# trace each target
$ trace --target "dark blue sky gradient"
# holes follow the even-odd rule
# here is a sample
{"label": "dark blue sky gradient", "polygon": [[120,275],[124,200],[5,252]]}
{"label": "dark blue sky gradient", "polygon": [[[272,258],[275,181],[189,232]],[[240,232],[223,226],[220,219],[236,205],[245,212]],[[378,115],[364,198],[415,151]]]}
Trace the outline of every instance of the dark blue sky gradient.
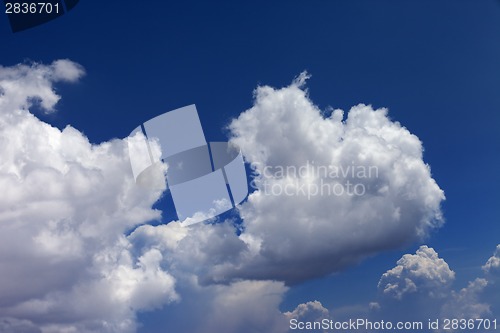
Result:
{"label": "dark blue sky gradient", "polygon": [[[6,66],[29,60],[47,63],[60,58],[70,58],[86,67],[87,75],[78,85],[62,85],[57,89],[63,96],[56,113],[41,118],[59,127],[70,124],[82,131],[94,142],[124,137],[139,124],[163,112],[189,104],[197,104],[208,141],[224,139],[226,134],[223,129],[231,119],[252,105],[252,91],[259,83],[282,87],[305,69],[312,74],[308,86],[312,100],[323,109],[329,106],[346,110],[359,103],[389,108],[391,118],[400,122],[424,142],[426,162],[431,165],[433,175],[448,197],[443,209],[448,224],[426,242],[437,250],[457,273],[458,285],[479,274],[480,267],[499,243],[500,126],[500,2],[491,0],[359,1],[299,1],[150,1],[81,1],[75,9],[58,19],[37,28],[14,34],[10,30],[6,16],[0,16],[0,64]],[[364,302],[374,295],[380,274],[391,268],[403,253],[414,251],[419,245],[380,255],[340,275],[306,283],[291,290],[282,308],[289,310],[299,302],[318,299],[327,307]],[[152,321],[143,330],[151,333],[161,321],[161,315],[149,314],[143,316]]]}

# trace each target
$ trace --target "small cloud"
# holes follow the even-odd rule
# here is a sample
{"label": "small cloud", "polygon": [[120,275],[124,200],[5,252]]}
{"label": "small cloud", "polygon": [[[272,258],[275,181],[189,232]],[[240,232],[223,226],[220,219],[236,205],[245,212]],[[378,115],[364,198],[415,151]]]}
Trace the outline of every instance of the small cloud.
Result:
{"label": "small cloud", "polygon": [[[489,294],[498,294],[492,275],[488,274],[484,277],[479,277],[468,283],[466,287],[459,290],[454,290],[450,287],[455,278],[455,274],[444,260],[440,258],[435,250],[423,245],[415,254],[406,254],[397,262],[397,266],[383,274],[378,285],[380,292],[376,307],[370,307],[372,317],[377,318],[394,318],[394,320],[409,319],[422,320],[444,318],[477,319],[495,318],[493,311],[499,300],[495,297],[492,305]],[[493,258],[498,254],[498,249]],[[489,264],[493,261],[490,257]]]}
{"label": "small cloud", "polygon": [[379,282],[378,286],[383,295],[400,300],[408,294],[417,293],[423,293],[432,298],[441,298],[446,296],[446,292],[455,278],[455,274],[444,260],[439,257],[435,250],[424,245],[419,248],[414,255],[406,254],[397,262],[397,266],[383,274]]}
{"label": "small cloud", "polygon": [[329,317],[329,311],[318,301],[311,301],[306,303],[300,304],[291,312],[284,312],[285,316],[290,319],[296,319],[300,321],[321,321],[321,320]]}
{"label": "small cloud", "polygon": [[60,59],[62,60],[57,60],[52,63],[51,68],[53,69],[52,76],[55,81],[60,81],[75,82],[79,80],[85,73],[84,68],[80,65],[70,60],[66,59]]}
{"label": "small cloud", "polygon": [[489,258],[485,265],[481,268],[487,273],[492,273],[495,271],[499,271],[500,269],[500,245],[498,245],[495,252],[493,256]]}

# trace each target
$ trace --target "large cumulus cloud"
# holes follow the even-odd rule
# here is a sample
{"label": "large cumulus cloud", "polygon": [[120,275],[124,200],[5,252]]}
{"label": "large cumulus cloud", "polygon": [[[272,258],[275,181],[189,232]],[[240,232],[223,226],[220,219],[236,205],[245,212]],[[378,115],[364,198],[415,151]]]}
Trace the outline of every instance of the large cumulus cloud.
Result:
{"label": "large cumulus cloud", "polygon": [[179,299],[174,289],[175,279],[161,268],[162,253],[154,249],[147,250],[139,257],[133,257],[130,252],[131,245],[123,234],[127,229],[159,217],[161,213],[150,208],[160,194],[140,190],[130,177],[130,168],[125,141],[114,140],[97,145],[91,144],[81,132],[70,126],[61,131],[41,121],[28,110],[35,104],[46,112],[53,112],[59,97],[53,89],[53,84],[60,81],[75,82],[85,73],[80,66],[68,60],[59,60],[49,65],[26,64],[0,69],[0,219],[0,318],[5,331],[9,331],[8,327],[35,327],[45,332],[131,332],[135,330],[135,311],[152,308]]}
{"label": "large cumulus cloud", "polygon": [[[206,316],[189,309],[197,307],[188,300],[194,298],[207,309],[215,307],[213,292],[224,293],[236,286],[244,287],[239,281],[282,281],[289,284],[338,271],[382,250],[401,246],[426,237],[430,231],[439,227],[443,223],[439,206],[445,195],[432,178],[429,167],[423,160],[423,148],[418,138],[398,123],[390,119],[386,109],[375,110],[363,105],[352,108],[344,119],[342,111],[337,110],[328,114],[318,109],[309,98],[304,86],[306,76],[302,75],[289,86],[279,89],[266,86],[257,88],[253,107],[243,113],[229,125],[231,143],[238,145],[254,171],[254,192],[239,210],[243,225],[241,234],[236,234],[230,220],[218,224],[206,225],[198,224],[186,229],[170,224],[166,226],[141,226],[128,237],[142,251],[152,247],[168,251],[167,259],[170,273],[177,278],[183,299],[180,305],[189,316],[189,321],[172,315],[172,321],[187,323],[175,327],[197,331],[188,321],[206,323]],[[323,180],[329,185],[352,183],[361,184],[366,191],[363,195],[311,195],[298,190],[291,195],[268,192],[265,186],[288,186],[299,188],[304,185],[319,184]],[[252,328],[241,324],[247,322],[248,313],[235,298],[225,297],[226,307],[233,308],[231,320],[241,332],[253,332]],[[310,169],[324,166],[330,167],[341,174],[320,178]],[[279,167],[306,168],[305,174],[273,174]],[[375,166],[376,173],[371,177],[349,173],[342,175],[342,170],[368,170]],[[300,317],[299,309],[286,314],[287,318]],[[247,303],[259,308],[259,302],[248,296]],[[283,297],[284,291],[276,291],[276,297]],[[166,243],[176,245],[170,249],[164,247]],[[186,281],[192,281],[190,288],[185,286]]]}
{"label": "large cumulus cloud", "polygon": [[[239,210],[243,225],[243,232],[238,237],[230,225],[230,221],[218,226],[197,225],[182,234],[177,247],[169,256],[172,269],[192,272],[197,275],[201,284],[228,283],[242,279],[283,281],[289,284],[338,271],[382,250],[401,246],[426,237],[429,232],[442,224],[440,205],[445,195],[431,176],[430,168],[423,160],[423,148],[419,139],[398,123],[390,119],[386,109],[375,110],[363,105],[352,108],[344,119],[342,111],[336,110],[327,115],[316,107],[309,98],[304,86],[307,75],[302,73],[290,86],[278,89],[267,86],[257,88],[253,107],[244,112],[229,124],[231,143],[240,147],[247,161],[254,169],[254,191]],[[151,246],[161,247],[161,235],[174,230],[163,227],[139,227],[131,237]],[[312,195],[300,191],[305,186],[322,184],[346,190],[341,194]],[[346,182],[360,185],[364,192],[361,196],[347,193]],[[289,188],[293,194],[267,192],[267,187],[276,185]],[[279,167],[297,170],[295,174],[273,174]],[[316,173],[325,167],[332,172],[325,177]],[[360,175],[359,170],[367,172]]]}
{"label": "large cumulus cloud", "polygon": [[[241,260],[245,263],[236,268],[223,269],[225,276],[279,279],[291,283],[341,270],[363,258],[383,250],[401,246],[425,237],[429,232],[442,224],[440,205],[444,198],[443,192],[431,176],[430,168],[423,160],[423,147],[419,139],[403,126],[389,118],[387,109],[374,110],[371,106],[359,105],[352,108],[345,117],[340,109],[327,114],[314,105],[303,86],[308,76],[304,73],[289,86],[280,89],[264,86],[256,88],[254,105],[229,124],[232,143],[240,147],[247,161],[255,169],[254,191],[240,210],[245,229],[243,239],[250,249]],[[355,193],[353,185],[358,186]]]}

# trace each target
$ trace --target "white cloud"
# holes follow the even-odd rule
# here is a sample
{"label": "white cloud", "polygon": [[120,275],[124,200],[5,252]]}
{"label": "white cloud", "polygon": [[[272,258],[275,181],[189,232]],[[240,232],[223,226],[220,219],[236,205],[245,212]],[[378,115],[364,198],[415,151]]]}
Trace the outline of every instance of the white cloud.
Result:
{"label": "white cloud", "polygon": [[[288,320],[288,323],[290,328],[289,332],[293,332],[295,331],[294,327],[291,323],[314,323],[310,325],[320,322],[325,319],[330,319],[330,315],[328,310],[318,301],[310,301],[310,302],[299,304],[293,311],[284,313]],[[327,332],[326,330],[320,329],[308,329],[308,332]]]}
{"label": "white cloud", "polygon": [[285,332],[287,325],[286,320],[278,310],[278,307],[282,300],[283,295],[287,289],[282,283],[269,281],[240,281],[227,286],[222,285],[216,287],[216,295],[211,307],[207,309],[208,315],[202,326],[199,330],[199,333],[240,332],[244,333],[259,332]]}
{"label": "white cloud", "polygon": [[78,81],[84,72],[83,68],[77,64],[67,59],[55,60],[51,66],[49,73],[52,77],[52,81],[59,81],[74,82]]}
{"label": "white cloud", "polygon": [[[176,223],[154,227],[146,225],[139,226],[126,238],[126,231],[147,221],[160,218],[160,212],[150,208],[160,195],[135,184],[132,177],[126,141],[114,140],[93,146],[80,131],[68,126],[62,131],[41,121],[28,110],[34,101],[46,111],[53,111],[59,97],[51,86],[58,81],[75,81],[83,72],[81,67],[69,61],[58,61],[50,65],[23,65],[0,69],[0,157],[0,183],[3,190],[0,194],[0,319],[2,331],[55,333],[66,332],[134,332],[137,328],[136,316],[139,311],[156,309],[172,302],[181,302],[189,314],[199,301],[207,306],[194,314],[187,320],[198,332],[224,332],[224,326],[228,330],[282,332],[285,318],[277,309],[287,289],[282,282],[266,281],[240,281],[225,285],[212,285],[195,274],[207,271],[211,262],[234,262],[235,258],[246,246],[234,233],[234,229],[228,224],[183,228]],[[177,290],[178,276],[182,280],[183,296]],[[183,325],[178,317],[171,325]],[[199,317],[200,323],[191,319]]]}
{"label": "white cloud", "polygon": [[370,307],[370,315],[376,319],[384,319],[393,321],[437,319],[444,303],[448,301],[452,292],[452,285],[455,280],[455,274],[444,259],[440,258],[435,250],[424,245],[419,248],[415,254],[406,254],[398,261],[396,266],[382,275],[378,284],[378,297],[375,305]]}
{"label": "white cloud", "polygon": [[318,301],[312,301],[300,304],[291,312],[286,312],[285,315],[290,319],[297,319],[301,321],[318,321],[329,317],[329,311]]}
{"label": "white cloud", "polygon": [[175,279],[162,269],[163,253],[152,248],[135,258],[129,241],[124,236],[125,231],[135,226],[160,217],[160,212],[151,208],[160,193],[150,193],[136,186],[131,175],[126,142],[121,140],[114,140],[97,145],[91,144],[81,132],[69,126],[62,131],[43,122],[30,113],[29,107],[36,103],[47,112],[51,112],[60,98],[53,89],[53,83],[60,81],[76,82],[84,73],[80,66],[68,60],[60,60],[48,65],[34,64],[0,68],[0,197],[0,315],[2,324],[18,331],[33,331],[33,326],[45,332],[133,332],[136,326],[135,319],[136,311],[154,308],[179,299],[174,289]]}
{"label": "white cloud", "polygon": [[[422,159],[422,145],[419,139],[398,123],[389,118],[386,109],[373,110],[370,106],[359,105],[352,108],[344,121],[342,110],[336,110],[328,117],[312,103],[303,87],[306,77],[304,73],[290,86],[280,89],[264,86],[256,88],[254,105],[230,123],[231,142],[240,147],[247,161],[252,164],[257,173],[256,190],[241,207],[240,212],[244,220],[245,231],[241,238],[251,249],[242,255],[245,262],[237,267],[225,267],[224,272],[225,277],[244,278],[277,279],[292,283],[338,271],[372,254],[420,239],[442,224],[440,205],[445,196],[431,176],[430,168]],[[348,183],[358,185],[362,195],[350,195]],[[324,195],[316,195],[313,191],[323,187]],[[284,191],[273,193],[273,188]],[[322,175],[328,169],[328,176]]]}
{"label": "white cloud", "polygon": [[499,277],[500,270],[495,265],[495,258],[498,258],[500,254],[500,246],[497,246],[496,250],[493,255],[486,263],[483,267],[485,273],[483,277],[479,277],[472,281],[464,288],[458,291],[454,291],[450,300],[443,308],[443,316],[448,315],[454,315],[463,318],[488,318],[492,319],[497,318],[500,314],[500,304],[498,296],[500,292]]}
{"label": "white cloud", "polygon": [[11,67],[6,67],[0,66],[0,97],[0,109],[2,113],[15,113],[20,107],[26,109],[32,105],[34,101],[38,101],[43,109],[47,112],[53,111],[56,103],[61,99],[52,88],[52,83],[60,81],[75,82],[84,74],[83,68],[79,65],[68,60],[57,60],[50,65],[32,64],[22,64]]}
{"label": "white cloud", "polygon": [[267,332],[272,333],[287,333],[288,323],[286,317],[280,312],[278,307],[288,289],[282,282],[270,281],[240,281],[227,284],[219,284],[201,285],[198,281],[196,275],[184,274],[182,279],[178,279],[177,289],[182,296],[182,301],[174,304],[157,313],[157,318],[152,320],[156,324],[145,323],[146,327],[139,331],[144,332],[166,332],[219,333],[232,333],[236,332],[247,333]]}
{"label": "white cloud", "polygon": [[[216,309],[221,305],[215,300],[224,299],[226,309],[231,310],[235,328],[245,321],[247,312],[237,298],[228,297],[227,291],[233,294],[244,293],[235,289],[246,285],[238,283],[274,280],[291,283],[337,271],[350,265],[369,255],[425,237],[429,230],[439,227],[442,223],[439,206],[445,196],[431,177],[429,168],[422,160],[422,146],[419,139],[399,124],[388,119],[387,110],[374,110],[366,106],[359,106],[352,109],[344,123],[341,111],[335,111],[331,117],[325,118],[309,99],[298,81],[287,87],[278,90],[268,87],[257,88],[255,104],[231,123],[232,143],[239,145],[247,161],[252,163],[262,175],[261,180],[279,184],[296,179],[264,178],[263,168],[279,166],[303,166],[309,161],[321,165],[331,165],[347,168],[354,166],[376,167],[378,177],[357,179],[348,175],[337,181],[358,180],[366,187],[367,194],[361,197],[341,196],[316,196],[308,199],[303,196],[266,195],[260,187],[240,209],[245,229],[239,237],[229,222],[212,225],[195,225],[183,230],[170,225],[159,227],[144,226],[137,229],[129,238],[135,248],[145,251],[150,248],[162,249],[171,274],[177,279],[182,300],[179,306],[187,312],[196,306],[188,300],[195,297],[205,308]],[[189,315],[200,323],[210,323],[213,330],[232,332],[229,328],[216,320],[210,320],[193,310]],[[196,331],[196,327],[171,323],[176,330]],[[314,175],[311,179],[304,176],[303,182],[315,182]],[[247,295],[248,303],[258,307],[251,297]],[[197,281],[187,287],[184,283],[193,279]]]}
{"label": "white cloud", "polygon": [[[289,318],[296,318],[305,322],[319,320],[326,318],[338,321],[360,318],[366,318],[372,321],[390,321],[394,323],[400,321],[423,321],[441,319],[493,319],[498,318],[499,305],[498,300],[498,287],[495,283],[495,276],[488,274],[484,277],[479,277],[469,282],[467,286],[457,290],[452,289],[452,284],[455,279],[455,274],[444,260],[440,258],[435,250],[426,246],[422,246],[413,254],[406,254],[398,261],[396,266],[383,274],[378,284],[379,294],[377,300],[366,304],[350,305],[328,310],[317,301],[301,304],[292,312],[284,313]],[[498,249],[494,256],[498,254]]]}
{"label": "white cloud", "polygon": [[452,290],[452,284],[455,279],[455,274],[448,265],[433,249],[423,245],[414,255],[406,254],[397,262],[397,266],[383,274],[378,285],[380,294],[375,306],[371,308],[372,315],[378,318],[393,318],[397,320],[412,318],[422,320],[444,318],[470,319],[483,318],[493,318],[493,305],[498,304],[497,296],[491,299],[487,295],[492,294],[496,295],[498,291],[490,288],[495,287],[491,276],[481,277],[469,282],[467,286],[459,290]]}
{"label": "white cloud", "polygon": [[491,319],[498,318],[500,307],[498,296],[500,291],[500,287],[498,283],[500,262],[499,260],[500,254],[500,246],[497,246],[496,250],[483,267],[484,275],[469,282],[467,286],[457,291],[452,291],[446,303],[442,306],[441,315],[444,318],[464,318],[483,319],[487,318]]}
{"label": "white cloud", "polygon": [[487,280],[483,278],[478,278],[473,281],[469,282],[468,286],[457,292],[455,291],[452,292],[448,302],[443,305],[441,316],[444,318],[449,318],[484,319],[489,317],[491,313],[489,304],[485,303],[480,300],[481,296],[488,284]]}
{"label": "white cloud", "polygon": [[[431,177],[429,168],[422,160],[422,146],[419,139],[399,124],[388,119],[387,110],[374,110],[366,106],[354,107],[343,122],[341,111],[335,111],[331,117],[326,117],[313,105],[299,84],[305,80],[304,75],[290,86],[279,90],[268,87],[258,87],[254,105],[231,123],[232,142],[240,146],[246,159],[254,165],[261,174],[260,180],[276,184],[293,183],[297,179],[265,177],[264,167],[291,166],[298,168],[311,161],[318,165],[331,165],[347,169],[353,165],[367,168],[374,166],[378,172],[376,177],[359,179],[349,175],[333,181],[358,180],[367,190],[366,195],[360,197],[344,196],[316,196],[309,198],[303,196],[266,195],[260,187],[240,209],[245,229],[239,237],[229,222],[212,225],[195,225],[183,230],[172,224],[160,227],[142,226],[128,237],[135,248],[145,251],[150,248],[162,249],[170,273],[176,277],[182,300],[179,306],[199,323],[210,323],[213,330],[232,332],[229,328],[216,320],[209,320],[197,311],[188,310],[199,307],[217,309],[220,305],[216,300],[223,299],[235,323],[244,322],[247,313],[236,298],[226,297],[229,289],[232,294],[244,293],[235,289],[245,285],[237,283],[274,280],[291,283],[337,271],[350,265],[369,255],[425,237],[429,230],[439,227],[442,223],[439,206],[445,196]],[[177,317],[172,326],[177,330],[197,331],[195,326],[181,323],[187,321]],[[318,180],[309,174],[299,181],[313,183]],[[191,297],[197,299],[197,306],[190,302]],[[186,281],[196,280],[186,287]],[[254,306],[253,297],[247,301]]]}
{"label": "white cloud", "polygon": [[431,298],[441,298],[446,297],[447,291],[454,280],[455,274],[444,260],[439,257],[435,250],[424,245],[419,248],[414,255],[406,254],[397,262],[397,266],[383,274],[378,284],[379,288],[385,296],[391,297],[400,300],[407,294],[416,293],[423,293]]}
{"label": "white cloud", "polygon": [[500,272],[500,245],[498,245],[495,252],[493,256],[489,258],[485,265],[483,266],[483,270],[488,273],[499,272]]}
{"label": "white cloud", "polygon": [[[75,82],[85,71],[67,59],[46,66],[38,64],[0,67],[0,191],[0,318],[3,327],[22,327],[28,332],[133,332],[137,329],[136,315],[139,311],[155,309],[171,303],[173,308],[182,310],[186,317],[172,317],[171,326],[194,332],[286,332],[288,318],[277,310],[287,289],[286,284],[338,271],[372,254],[417,240],[442,224],[440,208],[444,195],[432,178],[429,166],[422,161],[422,146],[417,137],[387,116],[387,110],[361,105],[351,108],[344,122],[342,111],[337,110],[327,117],[310,101],[302,86],[307,78],[303,75],[291,85],[282,89],[258,87],[254,106],[230,123],[232,142],[240,146],[248,162],[253,163],[261,174],[258,180],[279,185],[291,184],[291,188],[317,183],[321,180],[311,172],[299,177],[264,177],[264,167],[291,166],[298,168],[312,161],[316,166],[331,165],[344,170],[354,166],[377,168],[375,178],[349,174],[328,180],[329,185],[357,180],[367,192],[361,196],[341,195],[337,196],[267,195],[260,186],[240,209],[245,229],[239,237],[229,222],[212,225],[194,225],[184,229],[177,223],[153,227],[141,224],[160,217],[160,212],[150,208],[160,195],[134,184],[125,140],[112,140],[95,146],[79,131],[69,126],[62,131],[39,120],[28,109],[34,104],[51,113],[60,97],[54,92],[53,83],[60,81]],[[324,311],[315,302],[298,308],[286,316],[311,314]],[[127,238],[125,232],[135,227]]]}

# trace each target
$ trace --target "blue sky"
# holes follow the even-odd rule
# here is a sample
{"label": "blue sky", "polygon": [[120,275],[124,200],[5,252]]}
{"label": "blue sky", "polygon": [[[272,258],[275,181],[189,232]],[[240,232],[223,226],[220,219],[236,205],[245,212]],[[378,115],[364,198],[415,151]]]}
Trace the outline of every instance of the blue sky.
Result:
{"label": "blue sky", "polygon": [[[305,69],[313,76],[306,82],[310,98],[321,110],[330,107],[347,110],[360,103],[389,108],[389,118],[399,122],[423,142],[425,162],[431,166],[433,177],[447,196],[442,208],[446,225],[432,233],[424,243],[434,248],[456,273],[455,288],[461,288],[480,274],[482,266],[500,242],[499,206],[500,134],[500,2],[496,1],[315,1],[269,1],[165,2],[143,3],[129,1],[101,2],[81,1],[75,9],[56,20],[26,31],[12,34],[5,16],[0,16],[0,65],[9,66],[30,61],[49,63],[57,59],[70,59],[84,66],[86,74],[76,85],[56,85],[56,92],[63,97],[52,114],[35,113],[44,121],[61,129],[69,124],[81,131],[94,143],[125,137],[139,124],[159,114],[185,105],[196,104],[207,138],[212,141],[227,139],[229,122],[253,105],[253,90],[261,84],[279,88],[286,86]],[[377,283],[383,273],[392,268],[403,254],[415,252],[422,243],[413,243],[380,253],[340,273],[313,279],[291,287],[280,306],[281,311],[291,311],[300,303],[318,299],[326,308],[342,307],[370,302],[377,296]],[[138,332],[159,332],[172,319],[160,310],[139,314],[139,321],[145,326]]]}

